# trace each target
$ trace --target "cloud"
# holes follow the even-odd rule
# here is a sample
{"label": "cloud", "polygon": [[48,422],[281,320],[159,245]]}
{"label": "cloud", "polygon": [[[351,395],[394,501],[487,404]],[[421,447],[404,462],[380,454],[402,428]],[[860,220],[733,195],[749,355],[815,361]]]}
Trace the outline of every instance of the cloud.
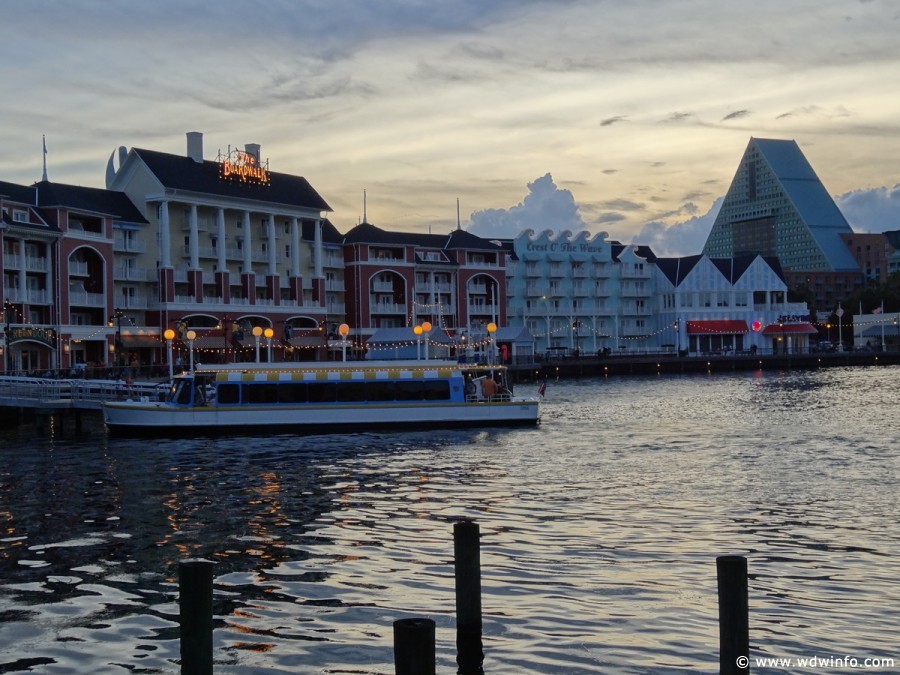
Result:
{"label": "cloud", "polygon": [[895,184],[893,188],[883,187],[853,190],[835,198],[835,202],[855,232],[881,232],[900,229],[900,184]]}
{"label": "cloud", "polygon": [[587,228],[579,212],[579,207],[571,191],[559,188],[554,182],[550,172],[527,185],[529,192],[519,204],[508,209],[488,209],[472,213],[467,230],[479,236],[490,238],[514,238],[524,230],[529,229],[538,232],[548,229],[555,230],[581,231]]}
{"label": "cloud", "polygon": [[[653,221],[644,225],[640,232],[634,237],[632,244],[649,245],[656,255],[667,257],[677,257],[697,254],[701,252],[723,201],[725,197],[720,197],[713,204],[707,213],[700,216],[694,216],[684,221],[668,226],[660,221]],[[689,202],[682,207],[686,213],[694,213],[698,210],[695,204]]]}
{"label": "cloud", "polygon": [[610,126],[619,122],[623,122],[627,121],[627,117],[620,115],[615,116],[604,119],[600,122],[600,126]]}
{"label": "cloud", "polygon": [[744,109],[740,110],[734,111],[726,115],[722,119],[722,121],[727,121],[744,117],[750,114],[749,110]]}

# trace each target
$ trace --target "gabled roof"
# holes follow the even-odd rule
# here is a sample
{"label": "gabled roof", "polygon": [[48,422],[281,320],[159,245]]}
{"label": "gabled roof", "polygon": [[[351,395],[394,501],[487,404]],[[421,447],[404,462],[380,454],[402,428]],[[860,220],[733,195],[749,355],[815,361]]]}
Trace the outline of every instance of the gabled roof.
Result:
{"label": "gabled roof", "polygon": [[39,207],[44,209],[55,208],[63,208],[107,215],[122,222],[146,224],[148,222],[131,201],[126,194],[122,192],[103,189],[69,185],[42,181],[35,185]]}
{"label": "gabled roof", "polygon": [[[343,237],[332,223],[327,218],[322,220],[322,239],[323,243],[334,244],[342,244]],[[312,220],[302,219],[300,223],[301,229],[301,239],[305,241],[314,241],[315,237],[315,222]]]}
{"label": "gabled roof", "polygon": [[674,286],[679,286],[697,264],[703,257],[703,255],[694,255],[678,258],[658,258],[656,261],[657,268],[663,273]]}
{"label": "gabled roof", "polygon": [[445,248],[450,249],[469,249],[495,251],[504,250],[502,245],[493,241],[483,238],[461,229],[455,229],[450,234],[449,239],[446,243]]}
{"label": "gabled roof", "polygon": [[136,148],[131,151],[136,154],[166,188],[274,203],[322,211],[332,210],[322,197],[316,192],[305,178],[283,173],[269,172],[271,182],[268,187],[221,180],[219,176],[219,163],[212,161],[197,162],[189,157]]}
{"label": "gabled roof", "polygon": [[[777,258],[773,257],[754,254],[748,254],[731,258],[708,258],[711,263],[731,285],[735,285],[757,259],[762,259],[781,280],[785,281],[782,269]],[[706,256],[702,254],[678,258],[657,258],[656,263],[657,267],[676,288],[685,280],[700,261]]]}
{"label": "gabled roof", "polygon": [[0,181],[0,198],[8,199],[11,201],[32,205],[36,205],[34,187],[32,186],[24,186],[8,182]]}

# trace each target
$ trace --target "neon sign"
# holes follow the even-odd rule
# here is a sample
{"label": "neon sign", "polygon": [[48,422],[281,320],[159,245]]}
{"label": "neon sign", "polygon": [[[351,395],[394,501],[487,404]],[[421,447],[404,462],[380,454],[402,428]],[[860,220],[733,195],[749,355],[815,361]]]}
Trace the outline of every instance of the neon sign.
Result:
{"label": "neon sign", "polygon": [[271,181],[268,166],[268,159],[263,166],[255,155],[241,150],[229,148],[228,152],[224,155],[220,152],[218,157],[220,178],[224,180],[262,186],[269,186]]}

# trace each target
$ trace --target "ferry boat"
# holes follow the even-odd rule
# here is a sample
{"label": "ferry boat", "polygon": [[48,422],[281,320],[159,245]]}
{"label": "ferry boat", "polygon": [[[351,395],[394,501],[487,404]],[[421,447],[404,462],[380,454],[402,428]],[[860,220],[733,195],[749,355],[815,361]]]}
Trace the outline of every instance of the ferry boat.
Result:
{"label": "ferry boat", "polygon": [[298,432],[316,433],[403,427],[412,428],[535,425],[540,421],[540,396],[513,396],[503,366],[458,364],[454,361],[373,361],[310,363],[246,363],[206,366],[175,376],[162,401],[143,396],[135,400],[105,401],[102,406],[105,424],[112,435],[167,435],[275,432]]}

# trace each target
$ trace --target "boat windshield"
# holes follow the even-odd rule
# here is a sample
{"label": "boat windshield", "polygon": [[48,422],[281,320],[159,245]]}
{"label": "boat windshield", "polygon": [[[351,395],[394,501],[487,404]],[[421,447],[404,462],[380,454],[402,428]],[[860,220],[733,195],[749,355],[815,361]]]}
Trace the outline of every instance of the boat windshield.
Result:
{"label": "boat windshield", "polygon": [[191,402],[191,395],[192,379],[188,378],[176,378],[173,382],[166,397],[166,402],[184,405],[189,405]]}

